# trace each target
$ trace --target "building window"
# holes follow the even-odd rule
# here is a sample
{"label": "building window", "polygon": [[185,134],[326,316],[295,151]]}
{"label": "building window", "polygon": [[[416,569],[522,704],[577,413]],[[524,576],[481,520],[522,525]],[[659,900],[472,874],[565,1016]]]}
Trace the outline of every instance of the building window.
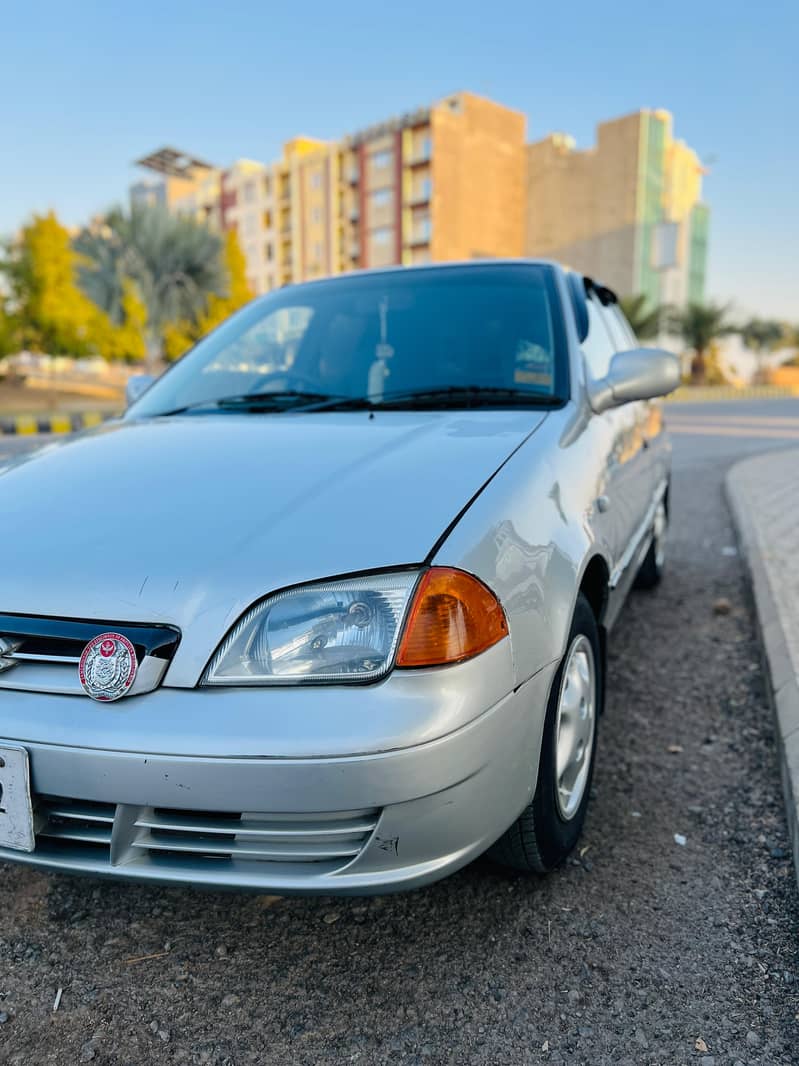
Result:
{"label": "building window", "polygon": [[310,184],[312,189],[320,189],[322,182],[322,177],[321,172],[317,170],[311,173]]}
{"label": "building window", "polygon": [[431,221],[429,215],[425,212],[415,215],[411,234],[412,242],[415,244],[429,243],[432,231]]}
{"label": "building window", "polygon": [[320,262],[322,257],[322,245],[320,241],[316,241],[313,246],[313,257],[317,264]]}
{"label": "building window", "polygon": [[250,181],[245,184],[243,191],[243,198],[244,202],[249,204],[254,202],[257,194],[255,182]]}
{"label": "building window", "polygon": [[371,162],[375,169],[381,170],[391,167],[393,160],[393,153],[389,150],[382,150],[371,154]]}
{"label": "building window", "polygon": [[432,178],[426,177],[417,182],[413,198],[416,201],[422,202],[430,200],[432,192]]}
{"label": "building window", "polygon": [[320,223],[322,219],[322,212],[320,207],[317,206],[312,209],[311,216],[312,222],[316,224]]}
{"label": "building window", "polygon": [[243,224],[243,232],[246,237],[251,237],[257,232],[258,226],[258,221],[257,216],[253,213],[249,213],[244,217]]}
{"label": "building window", "polygon": [[266,198],[271,197],[272,191],[272,185],[270,176],[264,176],[263,185],[263,193]]}
{"label": "building window", "polygon": [[263,217],[263,224],[265,229],[271,229],[273,224],[273,218],[271,210],[265,210]]}
{"label": "building window", "polygon": [[273,261],[274,257],[274,247],[272,241],[265,242],[264,251],[265,259],[269,262]]}
{"label": "building window", "polygon": [[384,188],[374,191],[371,195],[371,203],[374,208],[386,207],[391,204],[393,197],[392,189]]}
{"label": "building window", "polygon": [[373,243],[378,246],[383,247],[388,246],[391,242],[393,234],[391,227],[380,227],[373,230],[371,236]]}

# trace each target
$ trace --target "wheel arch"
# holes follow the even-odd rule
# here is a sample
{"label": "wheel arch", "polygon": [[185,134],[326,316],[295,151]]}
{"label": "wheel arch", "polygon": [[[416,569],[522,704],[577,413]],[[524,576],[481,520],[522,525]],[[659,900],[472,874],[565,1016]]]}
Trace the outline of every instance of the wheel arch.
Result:
{"label": "wheel arch", "polygon": [[599,626],[604,629],[604,619],[608,602],[610,573],[608,565],[603,556],[597,554],[590,558],[583,570],[578,590],[585,596],[593,611]]}
{"label": "wheel arch", "polygon": [[592,609],[597,623],[602,661],[599,672],[600,682],[598,696],[600,716],[604,713],[607,669],[607,650],[608,634],[604,620],[608,603],[610,587],[610,572],[606,559],[601,555],[595,554],[588,561],[583,570],[577,594],[582,593]]}

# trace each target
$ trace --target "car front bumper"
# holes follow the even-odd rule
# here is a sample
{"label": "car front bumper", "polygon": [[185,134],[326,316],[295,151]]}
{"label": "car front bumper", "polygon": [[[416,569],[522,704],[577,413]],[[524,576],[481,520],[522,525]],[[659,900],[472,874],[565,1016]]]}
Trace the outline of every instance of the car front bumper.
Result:
{"label": "car front bumper", "polygon": [[[55,743],[7,732],[7,718],[0,719],[1,744],[23,744],[29,752],[37,847],[30,853],[0,849],[0,859],[70,872],[145,881],[291,894],[370,894],[417,887],[451,873],[482,853],[512,822],[534,792],[546,704],[555,664],[543,669],[523,685],[478,708],[473,704],[497,686],[511,655],[507,646],[448,671],[437,671],[441,721],[454,721],[447,691],[456,694],[461,722],[441,736],[414,735],[415,742],[393,748],[335,755],[251,754],[254,737],[246,755],[178,754],[160,751],[175,725],[166,713],[162,737],[147,735],[149,751]],[[65,697],[42,697],[51,711],[89,703]],[[181,715],[204,695],[194,691],[178,694]],[[162,690],[140,700],[176,699]],[[352,747],[368,748],[365,739],[350,737]],[[263,737],[261,751],[273,752],[276,746]]]}

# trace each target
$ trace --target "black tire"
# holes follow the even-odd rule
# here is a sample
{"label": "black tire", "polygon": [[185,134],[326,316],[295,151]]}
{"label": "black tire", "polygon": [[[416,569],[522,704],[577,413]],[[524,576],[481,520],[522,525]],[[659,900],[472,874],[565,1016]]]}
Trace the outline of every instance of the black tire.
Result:
{"label": "black tire", "polygon": [[652,589],[659,585],[662,579],[665,559],[663,540],[666,532],[668,512],[664,500],[659,505],[656,515],[656,524],[662,519],[662,527],[659,533],[657,525],[653,530],[652,540],[646,555],[635,578],[634,587],[641,589]]}
{"label": "black tire", "polygon": [[581,834],[590,797],[597,737],[597,727],[604,686],[603,661],[598,624],[592,609],[586,598],[579,593],[567,645],[567,655],[577,637],[587,637],[593,651],[595,686],[595,721],[588,773],[581,801],[574,814],[567,821],[561,814],[556,792],[556,721],[566,659],[562,662],[553,680],[547,707],[535,794],[532,801],[522,812],[514,823],[487,853],[489,857],[502,864],[527,873],[546,873],[561,864],[573,850]]}

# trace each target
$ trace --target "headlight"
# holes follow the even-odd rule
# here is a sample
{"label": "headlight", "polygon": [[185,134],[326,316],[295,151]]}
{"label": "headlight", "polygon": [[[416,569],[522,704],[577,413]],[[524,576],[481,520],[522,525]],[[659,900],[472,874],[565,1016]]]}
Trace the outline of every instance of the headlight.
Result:
{"label": "headlight", "polygon": [[444,666],[470,659],[509,635],[504,610],[493,592],[473,575],[452,568],[432,566],[421,575],[415,571],[359,577],[293,589],[271,596],[251,609],[234,627],[212,659],[201,682],[206,685],[254,685],[311,682],[374,681],[385,675],[395,663],[400,668]]}
{"label": "headlight", "polygon": [[392,664],[408,602],[419,576],[417,571],[350,579],[300,588],[276,594],[251,609],[234,628],[212,659],[203,680],[204,684],[223,685],[374,680],[385,674]]}

